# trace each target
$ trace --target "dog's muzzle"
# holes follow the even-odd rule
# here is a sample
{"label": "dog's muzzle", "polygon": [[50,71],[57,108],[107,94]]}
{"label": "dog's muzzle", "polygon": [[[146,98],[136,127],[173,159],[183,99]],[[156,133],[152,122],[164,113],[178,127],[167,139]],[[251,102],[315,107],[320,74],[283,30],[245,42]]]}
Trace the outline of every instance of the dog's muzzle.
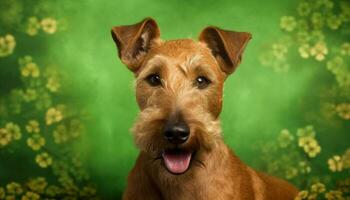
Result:
{"label": "dog's muzzle", "polygon": [[189,138],[190,134],[190,130],[187,124],[182,120],[176,120],[170,121],[165,125],[163,132],[164,137],[166,141],[177,147],[171,149],[167,149],[163,151],[162,156],[164,164],[168,171],[174,174],[181,174],[185,172],[189,169],[190,163],[192,156],[192,152],[190,151],[179,148],[180,145],[186,142]]}

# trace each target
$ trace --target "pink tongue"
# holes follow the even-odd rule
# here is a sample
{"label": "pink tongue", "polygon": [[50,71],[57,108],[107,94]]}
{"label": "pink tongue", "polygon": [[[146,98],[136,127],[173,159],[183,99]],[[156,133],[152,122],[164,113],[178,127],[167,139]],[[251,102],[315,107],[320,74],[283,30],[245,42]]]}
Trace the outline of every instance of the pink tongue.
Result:
{"label": "pink tongue", "polygon": [[166,166],[169,171],[176,174],[184,173],[188,168],[190,163],[191,157],[191,153],[189,152],[175,152],[177,153],[171,152],[164,152],[163,155],[162,154]]}

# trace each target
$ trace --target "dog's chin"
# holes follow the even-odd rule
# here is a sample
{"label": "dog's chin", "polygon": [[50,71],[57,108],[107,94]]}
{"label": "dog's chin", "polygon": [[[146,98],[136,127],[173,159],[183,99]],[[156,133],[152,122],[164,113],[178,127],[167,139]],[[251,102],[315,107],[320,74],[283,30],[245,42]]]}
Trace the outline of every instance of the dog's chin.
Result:
{"label": "dog's chin", "polygon": [[162,161],[164,166],[168,172],[174,175],[180,175],[185,173],[190,169],[192,160],[195,152],[190,150],[185,150],[177,148],[173,149],[168,149],[163,151],[162,154]]}

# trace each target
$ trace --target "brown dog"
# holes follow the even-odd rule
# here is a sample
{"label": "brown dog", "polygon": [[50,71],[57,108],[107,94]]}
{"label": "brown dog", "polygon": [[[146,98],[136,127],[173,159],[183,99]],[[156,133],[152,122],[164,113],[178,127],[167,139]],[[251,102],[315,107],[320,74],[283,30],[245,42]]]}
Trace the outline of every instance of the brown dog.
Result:
{"label": "brown dog", "polygon": [[172,200],[195,199],[269,199],[284,200],[293,199],[297,193],[297,189],[285,181],[256,172],[245,164],[225,145],[221,136],[219,117],[222,106],[223,87],[225,79],[234,72],[240,62],[244,48],[251,37],[250,33],[229,31],[210,26],[204,29],[200,35],[199,42],[187,39],[164,41],[160,40],[160,32],[156,23],[153,19],[147,18],[141,22],[127,26],[117,26],[112,29],[112,35],[118,49],[118,54],[122,61],[136,75],[136,99],[141,111],[133,129],[135,142],[140,151],[137,161],[128,178],[128,185],[122,199],[132,200],[147,199],[154,200],[163,199]]}

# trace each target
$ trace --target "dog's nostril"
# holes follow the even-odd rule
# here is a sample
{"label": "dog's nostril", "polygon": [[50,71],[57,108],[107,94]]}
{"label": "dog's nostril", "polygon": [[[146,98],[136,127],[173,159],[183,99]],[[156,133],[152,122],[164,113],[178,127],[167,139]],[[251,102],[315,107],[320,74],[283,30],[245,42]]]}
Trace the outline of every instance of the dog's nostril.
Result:
{"label": "dog's nostril", "polygon": [[174,136],[173,132],[169,130],[167,130],[166,132],[165,130],[165,135],[166,139],[172,139]]}
{"label": "dog's nostril", "polygon": [[164,134],[165,137],[169,142],[177,144],[184,143],[189,137],[189,131],[190,133],[188,126],[185,124],[180,124],[178,125],[169,125],[165,127]]}

